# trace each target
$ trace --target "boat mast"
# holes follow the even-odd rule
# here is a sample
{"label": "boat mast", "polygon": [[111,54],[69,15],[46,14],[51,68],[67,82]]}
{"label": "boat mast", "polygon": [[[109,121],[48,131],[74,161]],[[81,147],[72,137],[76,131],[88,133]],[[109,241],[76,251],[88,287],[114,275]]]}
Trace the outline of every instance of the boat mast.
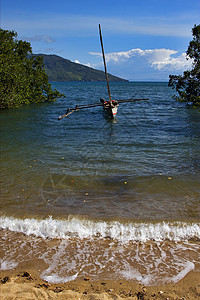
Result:
{"label": "boat mast", "polygon": [[107,70],[105,57],[103,43],[101,29],[101,27],[99,23],[99,28],[100,38],[102,51],[103,59],[104,63],[105,73],[107,84],[108,91],[109,97],[109,101],[111,105],[111,96],[109,84]]}

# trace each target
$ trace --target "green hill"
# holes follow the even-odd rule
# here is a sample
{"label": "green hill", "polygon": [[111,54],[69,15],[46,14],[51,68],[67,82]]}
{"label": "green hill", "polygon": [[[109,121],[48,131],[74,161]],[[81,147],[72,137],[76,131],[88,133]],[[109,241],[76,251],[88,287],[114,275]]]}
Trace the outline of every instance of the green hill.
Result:
{"label": "green hill", "polygon": [[[43,58],[45,69],[50,81],[105,81],[105,73],[102,71],[97,70],[77,63],[75,63],[69,60],[56,55],[34,54],[34,56],[42,56]],[[121,78],[108,74],[109,81],[128,81]]]}

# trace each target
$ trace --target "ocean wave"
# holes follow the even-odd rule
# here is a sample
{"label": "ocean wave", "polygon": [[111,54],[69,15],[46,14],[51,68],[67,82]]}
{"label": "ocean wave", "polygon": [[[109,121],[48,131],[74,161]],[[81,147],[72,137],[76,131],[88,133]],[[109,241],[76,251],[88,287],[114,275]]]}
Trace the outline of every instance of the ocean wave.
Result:
{"label": "ocean wave", "polygon": [[119,221],[97,221],[70,216],[65,220],[54,219],[50,217],[46,219],[39,220],[34,218],[30,219],[28,218],[24,219],[2,216],[0,218],[0,229],[6,229],[15,232],[22,233],[26,235],[32,235],[46,239],[51,238],[65,239],[72,238],[109,238],[124,243],[135,241],[145,242],[149,240],[158,241],[168,240],[173,241],[178,241],[194,239],[200,239],[200,224],[196,223],[178,222],[141,223],[131,222],[123,223]]}

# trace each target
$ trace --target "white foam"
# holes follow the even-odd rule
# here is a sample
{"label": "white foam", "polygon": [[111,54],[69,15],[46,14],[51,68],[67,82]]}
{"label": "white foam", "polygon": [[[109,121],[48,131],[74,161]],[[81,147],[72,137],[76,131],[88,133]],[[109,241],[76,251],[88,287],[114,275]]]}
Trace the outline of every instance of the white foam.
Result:
{"label": "white foam", "polygon": [[6,260],[0,259],[0,270],[10,270],[15,268],[18,264],[18,263],[12,260],[8,261]]}
{"label": "white foam", "polygon": [[85,238],[92,238],[97,237],[102,238],[109,237],[118,241],[125,243],[132,241],[138,241],[145,242],[149,240],[158,241],[162,241],[167,239],[171,241],[179,241],[183,240],[185,241],[194,238],[200,239],[200,224],[196,223],[176,222],[161,222],[153,224],[154,223],[133,223],[135,222],[124,223],[117,221],[105,222],[107,221],[95,221],[88,219],[80,219],[77,217],[69,217],[65,220],[57,220],[50,217],[44,220],[32,219],[20,219],[2,216],[0,219],[0,229],[7,229],[11,231],[23,233],[27,235],[32,235],[46,239],[47,238],[57,238],[65,239],[77,237],[82,239]]}
{"label": "white foam", "polygon": [[195,267],[194,263],[193,263],[189,261],[185,263],[185,267],[175,276],[170,279],[171,281],[176,283],[177,282],[186,276],[186,274],[193,270],[194,270]]}
{"label": "white foam", "polygon": [[54,273],[55,274],[48,275],[44,275],[40,277],[50,283],[64,283],[75,280],[77,278],[78,274],[78,273],[75,274],[71,276],[68,276],[62,277]]}
{"label": "white foam", "polygon": [[129,267],[128,265],[126,269],[127,270],[124,270],[119,272],[122,276],[128,280],[136,280],[142,284],[148,285],[151,281],[152,280],[152,276],[150,275],[145,275],[145,276],[140,273],[139,271]]}

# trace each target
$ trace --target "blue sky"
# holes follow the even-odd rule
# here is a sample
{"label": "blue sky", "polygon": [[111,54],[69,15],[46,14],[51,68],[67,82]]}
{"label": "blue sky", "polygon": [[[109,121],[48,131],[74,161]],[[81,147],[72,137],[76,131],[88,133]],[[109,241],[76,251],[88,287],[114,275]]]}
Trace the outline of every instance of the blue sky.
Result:
{"label": "blue sky", "polygon": [[131,80],[168,80],[169,74],[180,74],[185,70],[191,67],[191,61],[186,60],[185,55],[189,42],[192,38],[191,30],[194,24],[200,24],[200,0],[141,0],[103,0],[99,1],[81,0],[37,0],[33,1],[17,0],[1,0],[1,28],[16,31],[19,39],[30,41],[34,53],[56,54],[77,63],[84,64],[99,69],[103,68],[98,29],[98,24],[101,23],[107,63],[108,72],[115,75]]}

